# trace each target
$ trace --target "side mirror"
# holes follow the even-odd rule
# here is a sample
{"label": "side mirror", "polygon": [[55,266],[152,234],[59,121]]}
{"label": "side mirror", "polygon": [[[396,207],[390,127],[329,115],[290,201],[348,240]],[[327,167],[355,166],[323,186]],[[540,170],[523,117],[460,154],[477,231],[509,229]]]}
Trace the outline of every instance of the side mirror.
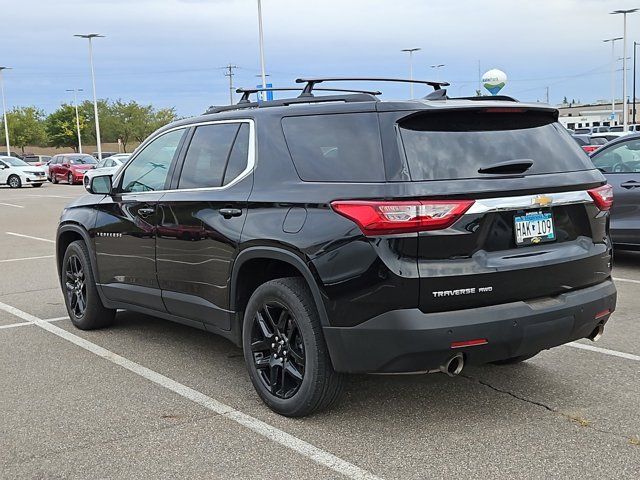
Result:
{"label": "side mirror", "polygon": [[107,195],[111,193],[112,187],[112,179],[111,175],[97,175],[92,177],[89,183],[86,187],[87,191],[92,194]]}

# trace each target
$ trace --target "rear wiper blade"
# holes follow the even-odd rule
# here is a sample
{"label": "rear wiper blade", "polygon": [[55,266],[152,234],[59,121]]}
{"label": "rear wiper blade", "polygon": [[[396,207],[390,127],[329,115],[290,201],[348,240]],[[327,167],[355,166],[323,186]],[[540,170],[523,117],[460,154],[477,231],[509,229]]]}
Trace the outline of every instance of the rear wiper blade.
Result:
{"label": "rear wiper blade", "polygon": [[497,163],[478,169],[478,173],[499,174],[517,174],[522,173],[531,168],[534,162],[530,159],[515,159]]}

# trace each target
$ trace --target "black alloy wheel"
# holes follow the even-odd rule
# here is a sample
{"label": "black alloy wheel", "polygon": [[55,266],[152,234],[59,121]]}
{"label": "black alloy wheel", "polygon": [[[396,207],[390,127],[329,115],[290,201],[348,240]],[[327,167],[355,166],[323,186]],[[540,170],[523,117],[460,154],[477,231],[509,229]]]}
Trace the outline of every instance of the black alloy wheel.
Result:
{"label": "black alloy wheel", "polygon": [[288,399],[297,393],[304,379],[305,365],[305,351],[302,333],[294,316],[284,305],[276,301],[269,301],[262,304],[254,315],[251,336],[251,351],[259,379],[265,387],[273,395],[281,399]]}
{"label": "black alloy wheel", "polygon": [[69,307],[76,318],[83,318],[87,305],[87,294],[85,273],[80,260],[76,255],[72,255],[67,258],[65,266],[65,284]]}

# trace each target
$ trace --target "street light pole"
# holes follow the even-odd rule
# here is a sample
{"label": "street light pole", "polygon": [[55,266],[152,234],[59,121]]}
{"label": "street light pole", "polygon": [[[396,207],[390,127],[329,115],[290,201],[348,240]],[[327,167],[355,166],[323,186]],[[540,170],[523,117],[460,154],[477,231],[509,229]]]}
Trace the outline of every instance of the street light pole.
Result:
{"label": "street light pole", "polygon": [[102,157],[101,143],[99,121],[97,101],[94,66],[93,63],[92,40],[94,38],[102,38],[105,36],[98,34],[76,34],[75,37],[84,38],[88,39],[89,43],[89,55],[91,72],[93,92],[94,111],[96,134],[97,148],[98,156],[98,160],[101,161]]}
{"label": "street light pole", "polygon": [[[413,81],[413,60],[412,62],[413,53],[422,49],[420,48],[406,48],[408,49],[404,49],[400,50],[403,52],[407,52],[409,55],[409,79]],[[413,87],[413,83],[409,83],[410,89],[410,99],[413,99],[414,97]]]}
{"label": "street light pole", "polygon": [[445,66],[445,64],[436,64],[429,66],[434,69],[435,69],[436,73],[436,81],[440,81],[442,80],[439,76],[438,71],[439,73],[440,68]]}
{"label": "street light pole", "polygon": [[0,66],[0,89],[2,98],[3,114],[3,119],[5,134],[6,148],[7,152],[7,156],[10,156],[10,144],[8,126],[7,118],[5,97],[4,92],[3,71],[11,68],[9,67]]}
{"label": "street light pole", "polygon": [[259,31],[259,46],[261,66],[261,70],[262,88],[266,88],[266,72],[264,54],[263,24],[262,15],[261,0],[257,0],[258,11]]}
{"label": "street light pole", "polygon": [[623,131],[626,132],[628,131],[628,109],[627,88],[626,55],[626,40],[627,42],[626,33],[626,20],[627,14],[634,13],[638,11],[638,7],[634,9],[622,10],[617,10],[610,13],[613,14],[622,14],[623,16],[623,87]]}
{"label": "street light pole", "polygon": [[[633,55],[633,110],[632,108],[633,114],[633,124],[636,125],[636,51],[638,44],[635,40],[634,42]],[[635,131],[635,126],[634,129]]]}
{"label": "street light pole", "polygon": [[76,118],[77,135],[78,141],[78,153],[82,153],[81,133],[79,120],[79,116],[77,98],[77,92],[82,92],[84,89],[68,89],[65,91],[74,93],[74,103]]}
{"label": "street light pole", "polygon": [[611,114],[612,118],[610,123],[613,123],[615,116],[615,73],[616,69],[615,48],[615,42],[622,39],[622,37],[612,38],[603,40],[604,43],[611,42],[611,89],[612,101]]}

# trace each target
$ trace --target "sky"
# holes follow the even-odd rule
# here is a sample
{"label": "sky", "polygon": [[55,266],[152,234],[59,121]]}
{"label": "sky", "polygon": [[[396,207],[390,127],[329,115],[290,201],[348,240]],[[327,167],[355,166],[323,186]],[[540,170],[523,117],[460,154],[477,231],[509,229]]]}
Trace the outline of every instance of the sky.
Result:
{"label": "sky", "polygon": [[[421,47],[414,57],[414,78],[450,81],[449,96],[473,95],[478,85],[478,61],[482,72],[494,67],[505,71],[509,79],[502,93],[527,101],[545,101],[548,86],[550,103],[560,103],[564,97],[585,102],[611,98],[611,46],[601,40],[622,35],[623,21],[621,15],[609,15],[612,10],[640,7],[640,1],[616,0],[315,0],[262,0],[263,8],[266,69],[273,86],[292,86],[295,78],[302,76],[366,76],[409,77],[408,56],[400,49]],[[180,117],[202,113],[208,106],[229,103],[229,85],[223,66],[234,63],[234,87],[260,84],[257,9],[257,0],[0,0],[0,66],[13,67],[4,74],[7,107],[32,105],[50,112],[73,97],[66,89],[81,88],[80,100],[92,98],[87,41],[72,36],[79,33],[100,33],[106,37],[94,40],[94,58],[98,98],[133,100],[158,107],[175,107]],[[358,84],[363,87],[383,90],[383,99],[408,98],[409,88],[401,84]],[[633,40],[640,40],[640,12],[627,17],[628,57],[633,55]],[[618,61],[616,85],[618,99],[622,94],[621,65]],[[622,57],[622,42],[616,42],[616,58]],[[446,64],[437,71],[429,66],[436,64]],[[429,90],[416,87],[416,95]],[[628,82],[631,95],[631,62]]]}

